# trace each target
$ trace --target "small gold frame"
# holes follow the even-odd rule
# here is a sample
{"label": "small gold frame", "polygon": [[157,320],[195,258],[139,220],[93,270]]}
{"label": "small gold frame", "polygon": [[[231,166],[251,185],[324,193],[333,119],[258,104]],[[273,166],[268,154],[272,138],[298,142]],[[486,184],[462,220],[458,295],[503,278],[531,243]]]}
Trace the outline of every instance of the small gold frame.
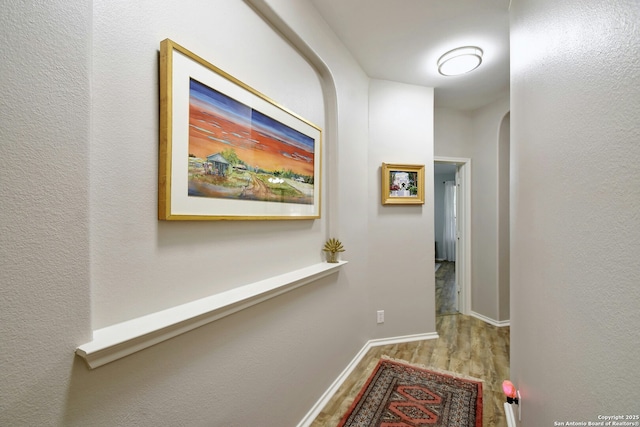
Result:
{"label": "small gold frame", "polygon": [[425,165],[390,164],[383,163],[381,169],[381,201],[383,205],[416,205],[425,203],[424,188],[425,183],[424,176]]}

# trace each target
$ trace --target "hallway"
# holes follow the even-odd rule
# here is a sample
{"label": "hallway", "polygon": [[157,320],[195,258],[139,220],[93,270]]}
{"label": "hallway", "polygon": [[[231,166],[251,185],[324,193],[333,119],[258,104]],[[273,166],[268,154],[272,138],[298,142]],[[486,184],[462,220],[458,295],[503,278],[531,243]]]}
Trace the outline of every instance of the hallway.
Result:
{"label": "hallway", "polygon": [[473,317],[457,314],[437,317],[437,325],[438,339],[373,347],[365,356],[312,423],[310,427],[323,427],[336,426],[364,384],[380,357],[384,355],[433,368],[450,371],[465,376],[469,376],[483,380],[483,426],[506,427],[506,421],[503,408],[504,396],[502,389],[502,381],[509,378],[510,327],[498,328]]}

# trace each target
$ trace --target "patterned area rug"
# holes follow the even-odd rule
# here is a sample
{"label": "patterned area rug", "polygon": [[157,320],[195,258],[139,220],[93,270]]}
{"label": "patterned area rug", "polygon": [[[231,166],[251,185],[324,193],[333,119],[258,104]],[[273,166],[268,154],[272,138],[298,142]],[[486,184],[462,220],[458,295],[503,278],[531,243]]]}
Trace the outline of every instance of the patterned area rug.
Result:
{"label": "patterned area rug", "polygon": [[482,427],[482,382],[457,377],[452,374],[435,372],[400,361],[384,358],[379,361],[372,374],[337,427],[425,427],[430,426],[463,427]]}

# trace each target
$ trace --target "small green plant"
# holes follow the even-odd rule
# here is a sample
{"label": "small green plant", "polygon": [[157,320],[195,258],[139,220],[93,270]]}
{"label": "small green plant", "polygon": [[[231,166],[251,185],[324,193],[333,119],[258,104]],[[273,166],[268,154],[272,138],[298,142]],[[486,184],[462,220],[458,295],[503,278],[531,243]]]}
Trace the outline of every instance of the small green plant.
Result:
{"label": "small green plant", "polygon": [[332,263],[337,263],[337,253],[345,251],[342,244],[337,238],[331,238],[325,243],[323,251],[327,252],[327,262]]}

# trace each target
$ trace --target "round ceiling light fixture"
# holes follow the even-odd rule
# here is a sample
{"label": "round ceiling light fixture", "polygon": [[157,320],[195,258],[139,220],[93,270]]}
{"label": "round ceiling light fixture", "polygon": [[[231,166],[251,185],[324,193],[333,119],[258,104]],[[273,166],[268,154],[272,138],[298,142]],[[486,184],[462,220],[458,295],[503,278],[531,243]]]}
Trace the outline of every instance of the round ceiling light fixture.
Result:
{"label": "round ceiling light fixture", "polygon": [[469,46],[465,46],[454,49],[447,52],[440,57],[437,62],[439,73],[445,76],[453,76],[467,73],[477,68],[482,62],[483,51],[479,47]]}

